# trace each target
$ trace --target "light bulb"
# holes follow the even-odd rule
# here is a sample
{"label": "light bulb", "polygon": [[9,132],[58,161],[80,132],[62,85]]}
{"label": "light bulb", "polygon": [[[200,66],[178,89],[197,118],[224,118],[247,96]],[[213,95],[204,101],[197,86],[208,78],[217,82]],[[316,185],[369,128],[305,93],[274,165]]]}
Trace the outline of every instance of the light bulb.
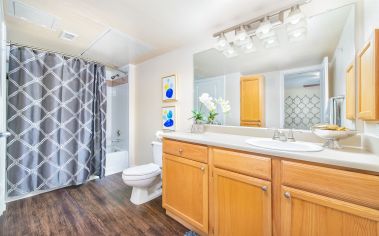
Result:
{"label": "light bulb", "polygon": [[218,38],[217,42],[215,46],[216,49],[220,51],[226,50],[224,49],[227,47],[228,43],[224,35],[225,34],[221,34]]}
{"label": "light bulb", "polygon": [[255,52],[256,50],[256,49],[253,43],[252,38],[248,37],[248,41],[245,45],[244,44],[242,48],[245,54],[246,53]]}
{"label": "light bulb", "polygon": [[259,26],[256,31],[257,36],[261,39],[265,37],[268,33],[269,34],[272,28],[272,25],[267,16],[266,16]]}
{"label": "light bulb", "polygon": [[286,23],[289,23],[294,25],[299,23],[301,20],[305,18],[305,16],[301,11],[299,7],[299,5],[297,5],[293,7],[292,6],[290,12],[288,16],[285,20]]}

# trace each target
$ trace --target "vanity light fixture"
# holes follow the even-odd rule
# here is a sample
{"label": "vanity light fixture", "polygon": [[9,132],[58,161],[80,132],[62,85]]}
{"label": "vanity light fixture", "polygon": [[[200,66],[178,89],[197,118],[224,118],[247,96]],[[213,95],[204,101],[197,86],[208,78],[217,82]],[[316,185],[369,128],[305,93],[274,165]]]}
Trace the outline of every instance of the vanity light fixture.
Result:
{"label": "vanity light fixture", "polygon": [[302,20],[305,19],[305,15],[301,12],[299,5],[294,5],[296,6],[291,7],[288,17],[285,19],[285,23],[293,24],[297,24],[298,23]]}
{"label": "vanity light fixture", "polygon": [[253,42],[253,40],[249,35],[248,40],[248,42],[243,45],[242,48],[244,53],[248,53],[255,52],[256,50],[256,48]]}
{"label": "vanity light fixture", "polygon": [[245,29],[245,26],[241,25],[243,26],[240,26],[240,28],[236,30],[236,39],[235,41],[237,45],[243,45],[249,42],[249,37]]}
{"label": "vanity light fixture", "polygon": [[255,32],[259,39],[263,39],[270,36],[269,34],[272,33],[272,28],[273,28],[268,16],[265,16],[259,26],[256,30]]}
{"label": "vanity light fixture", "polygon": [[226,49],[228,47],[229,43],[226,39],[224,33],[222,33],[222,34],[218,36],[218,38],[217,42],[215,46],[216,49],[222,51]]}
{"label": "vanity light fixture", "polygon": [[[214,34],[213,36],[217,38],[217,42],[215,48],[223,53],[227,57],[235,57],[239,52],[248,53],[256,51],[253,38],[257,38],[265,48],[270,48],[279,46],[279,41],[276,29],[285,25],[289,43],[290,42],[295,42],[305,39],[307,32],[307,18],[299,7],[312,1],[310,0],[298,0],[297,2],[288,6],[272,12],[260,17],[247,21]],[[230,33],[234,33],[234,37],[229,37]],[[288,11],[287,17],[284,16]]]}

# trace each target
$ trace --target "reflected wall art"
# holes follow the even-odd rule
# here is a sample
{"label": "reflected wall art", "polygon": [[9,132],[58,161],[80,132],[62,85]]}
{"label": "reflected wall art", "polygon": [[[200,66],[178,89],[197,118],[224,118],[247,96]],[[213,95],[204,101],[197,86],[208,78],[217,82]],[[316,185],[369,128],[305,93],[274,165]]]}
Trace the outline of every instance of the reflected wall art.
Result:
{"label": "reflected wall art", "polygon": [[176,88],[176,75],[174,74],[168,76],[162,77],[162,98],[163,102],[169,102],[176,101],[176,97],[177,93]]}
{"label": "reflected wall art", "polygon": [[172,106],[168,107],[163,107],[162,110],[162,129],[164,130],[168,130],[175,131],[176,123],[176,108],[175,106]]}

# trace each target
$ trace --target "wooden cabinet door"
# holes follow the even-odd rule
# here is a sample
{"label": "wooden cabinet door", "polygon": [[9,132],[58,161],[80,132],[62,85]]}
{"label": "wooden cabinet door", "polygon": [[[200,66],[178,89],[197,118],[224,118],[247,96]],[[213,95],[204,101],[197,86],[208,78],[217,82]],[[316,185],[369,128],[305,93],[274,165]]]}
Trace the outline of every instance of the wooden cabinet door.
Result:
{"label": "wooden cabinet door", "polygon": [[254,126],[259,127],[263,126],[263,107],[264,98],[263,83],[263,76],[257,75],[252,76],[242,76],[240,79],[240,120],[241,126]]}
{"label": "wooden cabinet door", "polygon": [[213,168],[213,175],[212,188],[213,192],[212,203],[213,216],[214,220],[212,234],[219,236],[230,236],[234,235],[243,236],[270,236],[272,231],[271,216],[271,183],[267,181],[216,168]]}
{"label": "wooden cabinet door", "polygon": [[206,164],[194,161],[180,157],[163,153],[163,171],[162,175],[163,181],[163,207],[168,211],[174,214],[201,231],[207,233],[208,231],[208,165]]}
{"label": "wooden cabinet door", "polygon": [[357,117],[355,117],[356,112],[355,109],[356,109],[355,102],[356,104],[355,90],[356,86],[355,85],[355,68],[353,63],[347,67],[346,74],[346,118],[352,120],[353,120]]}
{"label": "wooden cabinet door", "polygon": [[325,236],[329,235],[338,236],[344,236],[348,235],[355,236],[379,236],[379,211],[374,209],[369,208],[323,196],[296,189],[282,186],[281,215],[281,224],[282,236]]}
{"label": "wooden cabinet door", "polygon": [[359,95],[358,110],[358,117],[363,120],[379,120],[379,57],[379,29],[376,29],[371,39],[363,48],[357,57],[358,65],[358,91]]}

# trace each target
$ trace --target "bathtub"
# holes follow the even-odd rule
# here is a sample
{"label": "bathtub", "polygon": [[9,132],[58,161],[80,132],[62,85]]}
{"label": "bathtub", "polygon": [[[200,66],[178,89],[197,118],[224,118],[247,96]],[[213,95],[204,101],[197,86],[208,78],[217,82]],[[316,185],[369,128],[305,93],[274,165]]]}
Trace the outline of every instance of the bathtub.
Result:
{"label": "bathtub", "polygon": [[111,145],[107,147],[106,156],[105,176],[121,172],[129,166],[128,161],[129,157],[128,155],[128,151],[123,149],[116,146]]}

